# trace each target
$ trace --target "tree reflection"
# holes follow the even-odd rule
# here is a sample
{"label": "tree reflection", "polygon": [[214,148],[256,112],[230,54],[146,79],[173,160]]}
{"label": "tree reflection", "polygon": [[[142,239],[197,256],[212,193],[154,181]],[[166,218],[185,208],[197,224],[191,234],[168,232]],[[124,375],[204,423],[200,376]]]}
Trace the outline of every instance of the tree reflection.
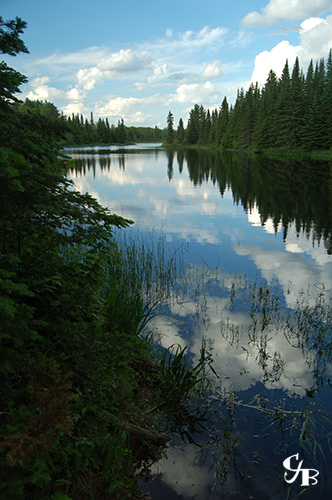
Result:
{"label": "tree reflection", "polygon": [[[268,220],[272,220],[275,231],[282,224],[284,241],[286,239],[290,224],[295,223],[297,235],[304,232],[309,240],[311,233],[313,246],[323,241],[328,254],[332,254],[332,212],[331,208],[332,200],[332,191],[331,166],[330,162],[314,160],[272,159],[259,155],[247,156],[239,154],[208,152],[200,150],[188,150],[183,153],[188,166],[190,180],[196,185],[211,181],[219,186],[220,194],[224,195],[226,189],[231,189],[234,201],[238,205],[242,205],[245,211],[252,211],[254,207],[258,208],[262,225],[265,225]],[[183,169],[181,164],[178,159],[179,169]]]}

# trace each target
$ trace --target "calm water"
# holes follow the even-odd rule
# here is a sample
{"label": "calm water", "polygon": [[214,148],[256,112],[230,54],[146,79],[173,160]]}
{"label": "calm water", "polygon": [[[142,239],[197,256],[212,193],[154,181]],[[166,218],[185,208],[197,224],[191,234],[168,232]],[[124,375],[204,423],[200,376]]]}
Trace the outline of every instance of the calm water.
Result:
{"label": "calm water", "polygon": [[[211,403],[215,418],[204,434],[212,437],[209,445],[201,448],[175,437],[166,457],[154,466],[154,478],[146,487],[154,499],[266,499],[283,500],[287,498],[324,499],[332,495],[330,436],[332,429],[332,405],[330,384],[332,351],[331,327],[332,227],[332,183],[329,163],[273,160],[207,153],[203,152],[169,153],[150,144],[126,147],[74,148],[66,151],[76,162],[69,174],[79,191],[88,192],[111,211],[134,221],[134,226],[125,230],[129,238],[161,243],[166,254],[179,257],[185,273],[164,296],[160,315],[153,320],[153,329],[163,346],[186,345],[194,360],[199,358],[203,337],[210,349],[219,378],[215,380]],[[283,479],[285,471],[284,460],[298,453],[289,461],[288,484]]]}

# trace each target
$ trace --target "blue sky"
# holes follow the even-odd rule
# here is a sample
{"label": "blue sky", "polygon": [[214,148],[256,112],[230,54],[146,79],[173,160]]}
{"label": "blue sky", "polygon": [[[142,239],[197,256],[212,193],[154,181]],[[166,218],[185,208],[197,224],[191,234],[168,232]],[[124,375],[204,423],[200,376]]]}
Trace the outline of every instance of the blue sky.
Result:
{"label": "blue sky", "polygon": [[190,109],[197,103],[211,109],[220,106],[225,95],[230,103],[234,102],[238,88],[247,88],[251,81],[263,85],[271,68],[279,75],[287,58],[292,66],[297,55],[304,70],[311,58],[315,61],[327,56],[332,44],[332,0],[195,0],[171,0],[161,2],[157,0],[93,0],[54,0],[50,3],[43,0],[1,0],[1,15],[6,21],[17,16],[28,22],[28,28],[22,36],[31,53],[19,55],[15,58],[4,56],[5,62],[29,77],[29,83],[23,86],[21,97],[51,101],[66,114],[81,113],[88,118],[93,111],[95,118],[103,117],[115,124],[122,117],[127,125],[165,127],[168,111],[172,111],[176,126],[180,117],[186,121]]}

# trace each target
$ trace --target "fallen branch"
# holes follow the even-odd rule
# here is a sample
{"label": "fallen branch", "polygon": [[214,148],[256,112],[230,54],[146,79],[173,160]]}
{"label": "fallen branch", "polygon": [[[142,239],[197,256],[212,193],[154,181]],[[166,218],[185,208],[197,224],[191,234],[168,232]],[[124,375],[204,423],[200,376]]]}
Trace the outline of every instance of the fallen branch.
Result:
{"label": "fallen branch", "polygon": [[161,434],[155,431],[151,431],[143,428],[139,426],[123,421],[106,410],[103,410],[105,414],[110,421],[115,422],[123,429],[131,434],[154,443],[159,446],[164,445],[172,439],[169,436]]}

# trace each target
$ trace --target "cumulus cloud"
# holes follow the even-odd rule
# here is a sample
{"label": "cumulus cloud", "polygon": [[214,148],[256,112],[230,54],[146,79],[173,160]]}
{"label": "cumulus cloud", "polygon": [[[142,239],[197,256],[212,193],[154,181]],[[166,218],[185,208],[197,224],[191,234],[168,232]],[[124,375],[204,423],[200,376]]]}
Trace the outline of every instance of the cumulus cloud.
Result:
{"label": "cumulus cloud", "polygon": [[55,100],[70,101],[77,101],[81,100],[85,98],[85,92],[81,90],[76,88],[72,88],[67,91],[64,91],[51,86],[47,85],[50,81],[50,78],[46,76],[42,77],[38,77],[32,80],[30,84],[33,89],[26,93],[25,97],[31,100],[42,100],[51,101]]}
{"label": "cumulus cloud", "polygon": [[135,73],[149,67],[153,60],[153,56],[148,51],[138,51],[130,49],[122,49],[118,52],[114,53],[109,56],[102,58],[96,66],[88,68],[80,69],[77,74],[78,85],[87,90],[93,89],[97,83],[101,83],[104,79],[122,76],[125,74]]}
{"label": "cumulus cloud", "polygon": [[293,1],[285,0],[270,0],[267,6],[263,7],[260,13],[256,11],[248,13],[242,21],[246,26],[264,26],[274,24],[280,22],[298,19],[303,19],[317,15],[331,8],[331,0],[291,0]]}
{"label": "cumulus cloud", "polygon": [[50,81],[49,77],[38,77],[30,82],[32,90],[27,93],[25,97],[31,100],[45,100],[50,101],[58,99],[63,99],[65,96],[65,92],[53,87],[46,85]]}
{"label": "cumulus cloud", "polygon": [[294,46],[285,40],[276,45],[271,51],[263,51],[256,56],[254,70],[250,81],[255,83],[256,81],[261,85],[265,84],[269,72],[272,68],[276,73],[278,77],[280,77],[287,58],[291,69],[297,56],[299,57],[301,66],[305,67],[311,59],[316,60],[327,57],[332,46],[332,15],[328,15],[325,19],[312,17],[305,20],[301,23],[299,33],[300,41],[299,45]]}
{"label": "cumulus cloud", "polygon": [[96,114],[100,116],[108,116],[115,117],[115,119],[122,118],[126,121],[130,121],[132,123],[144,123],[148,121],[152,118],[150,114],[143,113],[142,109],[146,106],[152,103],[160,102],[161,100],[160,96],[154,95],[146,98],[128,97],[118,97],[110,99],[105,105],[95,108]]}
{"label": "cumulus cloud", "polygon": [[74,103],[70,103],[65,106],[63,106],[61,110],[63,111],[64,115],[69,116],[73,114],[77,115],[78,114],[83,114],[81,115],[87,114],[91,111],[85,107],[83,103],[79,102],[72,102]]}
{"label": "cumulus cloud", "polygon": [[170,102],[191,103],[201,103],[212,100],[215,101],[219,99],[219,93],[215,86],[209,81],[204,84],[183,84],[179,86],[176,90],[176,94],[170,97]]}
{"label": "cumulus cloud", "polygon": [[256,56],[255,61],[255,65],[251,80],[254,83],[258,82],[259,85],[264,85],[267,79],[270,70],[273,69],[277,75],[280,77],[286,61],[288,59],[290,67],[294,64],[296,57],[301,50],[301,46],[293,46],[287,41],[282,41],[270,51],[263,51]]}
{"label": "cumulus cloud", "polygon": [[152,121],[154,119],[153,115],[149,114],[145,114],[141,111],[137,111],[127,116],[126,118],[130,123],[141,124],[147,123]]}
{"label": "cumulus cloud", "polygon": [[38,77],[32,80],[31,82],[31,86],[34,88],[39,87],[37,86],[42,86],[49,82],[50,80],[51,79],[47,76],[42,76],[44,77]]}
{"label": "cumulus cloud", "polygon": [[323,22],[325,21],[322,18],[312,17],[308,19],[307,19],[302,22],[300,26],[301,26],[302,33],[308,32]]}
{"label": "cumulus cloud", "polygon": [[301,54],[301,61],[307,62],[313,59],[327,58],[330,48],[332,48],[332,15],[328,15],[326,19],[316,18],[307,19],[301,23],[300,36],[301,45],[302,49]]}
{"label": "cumulus cloud", "polygon": [[98,67],[91,67],[93,68],[88,68],[82,69],[78,71],[77,76],[78,85],[83,87],[86,90],[90,90],[94,88],[97,82],[101,81],[105,75],[104,76],[103,72],[98,69]]}
{"label": "cumulus cloud", "polygon": [[146,51],[137,51],[130,49],[121,49],[119,52],[111,54],[109,57],[103,59],[99,62],[97,66],[100,70],[104,71],[121,72],[133,72],[141,70],[150,65],[153,60],[152,55]]}
{"label": "cumulus cloud", "polygon": [[139,105],[141,100],[139,98],[131,97],[127,98],[119,97],[109,99],[108,103],[100,108],[100,114],[113,116],[122,115],[127,113],[131,110],[135,108]]}
{"label": "cumulus cloud", "polygon": [[76,88],[72,88],[65,93],[66,98],[70,100],[77,101],[83,99],[85,96],[85,92],[81,90]]}
{"label": "cumulus cloud", "polygon": [[222,64],[219,60],[215,60],[211,63],[204,63],[204,70],[202,76],[204,79],[209,80],[223,76]]}

